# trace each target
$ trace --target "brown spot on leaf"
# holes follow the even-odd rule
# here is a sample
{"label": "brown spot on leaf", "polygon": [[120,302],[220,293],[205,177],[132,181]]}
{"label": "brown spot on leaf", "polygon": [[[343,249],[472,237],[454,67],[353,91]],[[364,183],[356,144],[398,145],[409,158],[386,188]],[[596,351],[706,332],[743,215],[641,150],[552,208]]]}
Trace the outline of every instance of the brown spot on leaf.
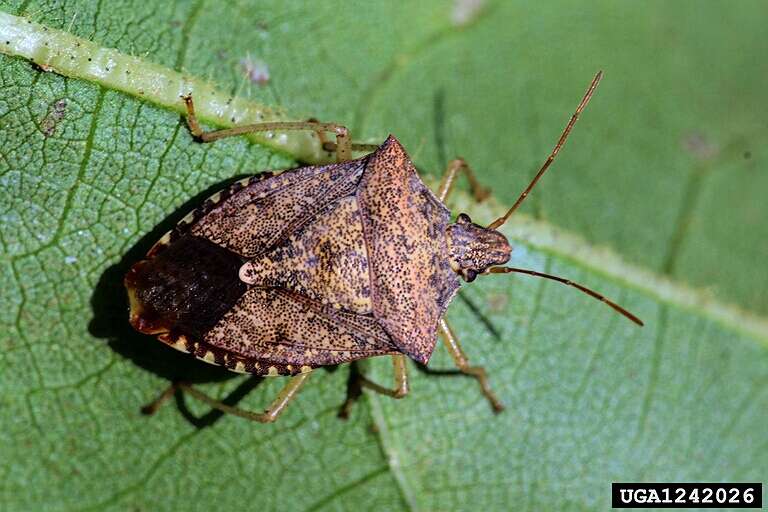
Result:
{"label": "brown spot on leaf", "polygon": [[40,124],[40,129],[47,138],[53,135],[59,123],[65,117],[67,106],[67,99],[59,99],[52,104],[47,114]]}

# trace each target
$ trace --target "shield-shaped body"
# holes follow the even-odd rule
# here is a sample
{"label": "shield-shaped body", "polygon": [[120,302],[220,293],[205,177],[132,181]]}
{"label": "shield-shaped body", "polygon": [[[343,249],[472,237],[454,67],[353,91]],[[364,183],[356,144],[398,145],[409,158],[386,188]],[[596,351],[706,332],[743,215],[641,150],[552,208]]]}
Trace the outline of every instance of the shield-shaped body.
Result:
{"label": "shield-shaped body", "polygon": [[145,259],[132,267],[125,279],[131,305],[131,323],[139,330],[206,361],[237,371],[265,375],[292,375],[315,368],[378,355],[402,353],[425,364],[433,351],[438,322],[459,285],[457,274],[450,268],[446,235],[450,214],[419,178],[405,150],[393,136],[373,153],[349,162],[290,170],[274,176],[268,174],[246,179],[213,196],[155,244]]}

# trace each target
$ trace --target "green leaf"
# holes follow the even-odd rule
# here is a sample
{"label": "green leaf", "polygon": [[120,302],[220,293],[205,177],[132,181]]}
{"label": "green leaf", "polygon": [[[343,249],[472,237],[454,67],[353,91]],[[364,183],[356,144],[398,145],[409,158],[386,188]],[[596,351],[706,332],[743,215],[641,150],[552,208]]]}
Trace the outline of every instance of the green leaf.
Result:
{"label": "green leaf", "polygon": [[[768,473],[768,438],[765,433],[768,375],[767,223],[766,116],[762,3],[592,3],[587,6],[558,2],[530,10],[505,2],[489,3],[464,18],[457,12],[474,1],[343,4],[252,2],[234,4],[198,2],[1,2],[0,10],[46,27],[50,37],[0,14],[0,98],[0,407],[0,510],[374,509],[401,510],[608,509],[611,481],[761,481]],[[448,314],[473,364],[484,365],[508,410],[494,417],[472,379],[424,374],[411,365],[411,394],[401,401],[365,393],[345,423],[335,417],[346,395],[348,368],[317,372],[277,424],[261,425],[218,415],[191,399],[146,418],[138,411],[177,377],[188,378],[213,395],[238,399],[241,407],[258,410],[268,403],[282,385],[281,379],[253,382],[193,360],[129,329],[121,275],[179,216],[232,176],[292,166],[312,139],[293,139],[276,150],[241,138],[201,146],[190,138],[168,83],[141,95],[130,79],[96,75],[87,58],[112,55],[142,79],[175,77],[212,95],[201,102],[207,121],[222,127],[233,123],[214,108],[218,99],[234,96],[245,119],[265,110],[346,123],[359,140],[379,141],[391,131],[403,142],[424,174],[435,177],[453,155],[466,157],[495,198],[478,206],[459,193],[453,206],[487,222],[515,198],[549,150],[597,68],[607,75],[554,167],[505,231],[513,239],[513,264],[566,276],[601,291],[644,318],[643,330],[571,288],[523,276],[482,277],[463,288]],[[262,86],[245,77],[242,61],[266,63],[270,81]],[[362,369],[383,384],[392,378],[388,360],[368,361]],[[429,367],[450,369],[450,358],[440,346]],[[75,36],[95,44],[77,51]]]}

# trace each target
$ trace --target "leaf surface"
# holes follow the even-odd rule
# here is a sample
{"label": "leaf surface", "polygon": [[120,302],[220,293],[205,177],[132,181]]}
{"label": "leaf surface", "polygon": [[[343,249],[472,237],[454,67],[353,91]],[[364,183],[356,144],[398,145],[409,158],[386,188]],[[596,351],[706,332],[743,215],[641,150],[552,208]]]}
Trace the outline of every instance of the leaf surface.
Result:
{"label": "leaf surface", "polygon": [[[359,139],[381,141],[390,131],[399,137],[425,175],[434,176],[456,154],[466,158],[495,195],[487,205],[471,204],[460,193],[454,205],[487,222],[512,201],[546,155],[594,72],[603,67],[607,76],[557,162],[506,233],[512,237],[514,265],[564,275],[606,293],[646,320],[642,330],[573,289],[523,276],[482,277],[462,290],[448,314],[473,363],[485,365],[508,411],[494,417],[471,379],[423,374],[411,365],[412,393],[399,402],[366,393],[345,423],[335,417],[346,395],[348,368],[317,372],[277,425],[259,425],[217,415],[191,399],[146,418],[138,411],[175,377],[191,379],[207,391],[255,410],[267,405],[283,383],[276,379],[255,383],[201,364],[129,329],[121,275],[172,222],[231,177],[296,164],[291,156],[239,138],[203,145],[193,142],[180,117],[151,95],[139,99],[100,81],[46,73],[20,57],[0,56],[0,384],[0,459],[0,508],[4,510],[267,510],[406,509],[429,510],[608,509],[611,481],[761,481],[768,475],[768,440],[764,429],[768,407],[768,343],[765,256],[768,252],[766,149],[765,46],[760,2],[709,4],[649,2],[639,6],[601,2],[578,8],[565,2],[530,10],[508,2],[490,3],[464,21],[457,9],[473,2],[379,2],[358,6],[271,2],[197,2],[1,2],[1,10],[116,50],[156,65],[217,85],[221,93],[284,109],[295,116],[347,123]],[[266,63],[270,81],[262,86],[245,77],[244,63]],[[371,360],[363,369],[384,384],[392,380],[387,360]],[[451,368],[448,354],[439,347],[429,367]],[[552,231],[546,242],[536,236],[543,225]]]}

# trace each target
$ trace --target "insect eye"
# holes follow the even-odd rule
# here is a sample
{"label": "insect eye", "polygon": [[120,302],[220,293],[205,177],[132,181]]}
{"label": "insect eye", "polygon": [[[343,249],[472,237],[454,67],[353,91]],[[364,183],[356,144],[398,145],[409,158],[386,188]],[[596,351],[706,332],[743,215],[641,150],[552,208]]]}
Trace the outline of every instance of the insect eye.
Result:
{"label": "insect eye", "polygon": [[463,274],[466,281],[466,282],[470,282],[474,281],[477,276],[477,271],[470,269],[465,269]]}
{"label": "insect eye", "polygon": [[465,213],[461,213],[457,218],[457,223],[462,224],[468,224],[472,222],[471,218],[466,214]]}

